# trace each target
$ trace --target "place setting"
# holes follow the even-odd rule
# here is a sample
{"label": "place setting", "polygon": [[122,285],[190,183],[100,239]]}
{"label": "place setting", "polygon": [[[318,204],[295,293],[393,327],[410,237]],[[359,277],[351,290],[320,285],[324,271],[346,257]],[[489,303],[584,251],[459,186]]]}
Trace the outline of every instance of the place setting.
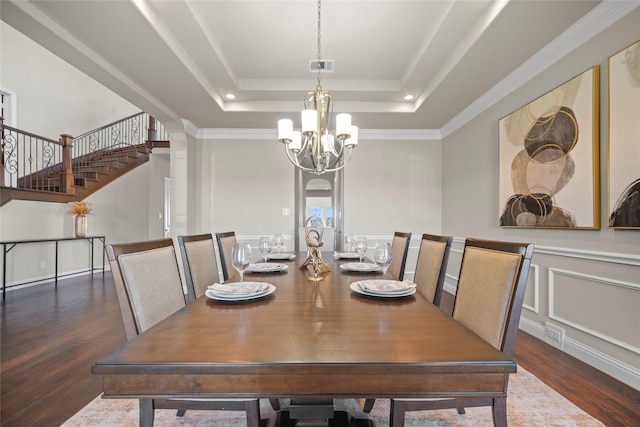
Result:
{"label": "place setting", "polygon": [[[281,249],[284,244],[284,238],[282,234],[279,233],[274,236],[274,242],[273,244],[270,237],[261,237],[259,245],[259,250],[264,258],[264,262],[266,263],[271,260],[280,261],[291,261],[296,259],[296,255],[292,253],[285,253],[281,252]],[[277,252],[272,253],[272,249],[274,244],[278,248]]]}
{"label": "place setting", "polygon": [[289,268],[286,264],[273,262],[260,262],[258,263],[252,263],[247,267],[246,271],[252,273],[264,273],[281,272],[285,271]]}
{"label": "place setting", "polygon": [[[205,294],[209,299],[220,301],[242,301],[258,299],[272,294],[276,290],[275,285],[265,282],[244,281],[244,273],[251,265],[251,246],[247,243],[238,243],[233,247],[232,254],[232,264],[239,274],[239,282],[225,283],[226,284],[216,283],[207,287]],[[279,264],[279,266],[284,266],[286,270],[285,264]],[[260,264],[273,264],[271,263],[257,263]]]}
{"label": "place setting", "polygon": [[374,256],[374,262],[363,262],[364,255],[367,249],[367,242],[365,238],[356,238],[354,246],[355,246],[356,254],[359,258],[359,262],[352,262],[341,264],[340,268],[345,271],[361,273],[381,272],[385,274],[392,260],[392,254],[390,245],[386,243],[380,243],[376,245]]}
{"label": "place setting", "polygon": [[397,298],[406,297],[412,295],[416,292],[416,284],[409,281],[402,281],[383,279],[372,279],[368,280],[362,280],[351,283],[350,288],[352,291],[358,294],[370,297],[387,298]]}
{"label": "place setting", "polygon": [[206,296],[210,299],[221,301],[239,301],[250,300],[264,297],[273,293],[276,289],[274,285],[266,282],[239,282],[226,284],[215,283],[209,286],[205,293]]}

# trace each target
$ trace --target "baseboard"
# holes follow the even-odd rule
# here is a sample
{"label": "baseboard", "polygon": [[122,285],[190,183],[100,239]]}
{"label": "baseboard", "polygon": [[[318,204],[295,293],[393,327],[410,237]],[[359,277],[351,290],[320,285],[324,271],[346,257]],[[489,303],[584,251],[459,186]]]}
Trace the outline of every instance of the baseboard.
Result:
{"label": "baseboard", "polygon": [[564,346],[565,352],[571,355],[637,390],[640,390],[640,370],[636,368],[600,352],[576,340],[566,337],[564,341]]}
{"label": "baseboard", "polygon": [[[588,346],[574,339],[565,336],[563,340],[562,351],[626,384],[640,391],[640,370]],[[519,325],[519,329],[545,342],[545,327],[529,319],[521,318]]]}

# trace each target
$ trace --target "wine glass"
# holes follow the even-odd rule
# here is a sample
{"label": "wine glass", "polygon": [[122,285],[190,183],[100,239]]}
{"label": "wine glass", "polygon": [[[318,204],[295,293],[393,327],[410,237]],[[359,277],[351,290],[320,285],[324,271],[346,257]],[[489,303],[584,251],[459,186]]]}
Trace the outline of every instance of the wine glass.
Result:
{"label": "wine glass", "polygon": [[355,240],[355,250],[357,254],[358,254],[360,258],[360,262],[364,261],[363,260],[363,257],[367,250],[367,241],[365,237],[356,237]]}
{"label": "wine glass", "polygon": [[233,267],[237,270],[240,276],[240,282],[243,282],[243,274],[245,270],[251,262],[251,249],[249,243],[238,243],[233,247],[232,254],[232,263]]}
{"label": "wine glass", "polygon": [[389,243],[377,243],[374,254],[374,259],[376,263],[382,270],[383,274],[387,275],[386,274],[388,268],[392,260],[392,254],[391,247]]}
{"label": "wine glass", "polygon": [[351,233],[347,233],[345,236],[346,251],[349,252],[353,251],[353,249],[354,235]]}
{"label": "wine glass", "polygon": [[259,246],[259,250],[263,256],[264,258],[264,262],[267,262],[267,255],[271,252],[272,248],[272,243],[270,237],[261,237],[260,239]]}
{"label": "wine glass", "polygon": [[280,253],[281,249],[284,244],[284,238],[283,234],[279,233],[277,233],[276,235],[275,233],[274,242],[275,245],[278,249],[278,253]]}

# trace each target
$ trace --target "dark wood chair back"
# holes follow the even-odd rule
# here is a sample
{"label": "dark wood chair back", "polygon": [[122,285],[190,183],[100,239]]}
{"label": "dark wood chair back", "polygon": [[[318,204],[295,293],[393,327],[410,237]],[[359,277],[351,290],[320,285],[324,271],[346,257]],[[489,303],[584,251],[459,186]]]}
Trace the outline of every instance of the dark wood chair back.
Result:
{"label": "dark wood chair back", "polygon": [[449,236],[444,236],[427,234],[423,234],[415,269],[414,280],[418,292],[424,297],[436,305],[440,307],[449,254],[453,237]]}
{"label": "dark wood chair back", "polygon": [[221,232],[215,233],[218,246],[220,261],[220,267],[222,271],[224,281],[227,281],[232,276],[234,271],[232,263],[232,252],[233,248],[237,242],[236,239],[235,232],[231,231],[232,232]]}
{"label": "dark wood chair back", "polygon": [[186,287],[187,287],[187,300],[190,302],[204,295],[208,287],[216,282],[220,281],[218,266],[216,258],[213,236],[209,233],[205,234],[177,236],[181,254]]}
{"label": "dark wood chair back", "polygon": [[392,260],[387,271],[391,276],[398,280],[403,280],[407,256],[412,233],[408,232],[395,232],[394,235],[391,248],[392,252]]}
{"label": "dark wood chair back", "polygon": [[183,307],[186,303],[172,238],[164,238],[155,240],[107,245],[105,249],[110,265],[119,302],[127,339],[130,340],[169,315]]}

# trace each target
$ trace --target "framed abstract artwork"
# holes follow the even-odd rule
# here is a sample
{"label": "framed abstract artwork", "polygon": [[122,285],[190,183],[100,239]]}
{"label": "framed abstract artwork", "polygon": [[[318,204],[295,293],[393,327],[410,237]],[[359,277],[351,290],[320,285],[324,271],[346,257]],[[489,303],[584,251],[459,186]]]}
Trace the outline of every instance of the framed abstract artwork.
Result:
{"label": "framed abstract artwork", "polygon": [[610,57],[608,63],[609,67],[608,92],[609,97],[608,108],[609,121],[608,162],[609,189],[608,196],[608,225],[612,228],[621,228],[640,229],[640,40]]}
{"label": "framed abstract artwork", "polygon": [[599,145],[598,131],[599,66],[595,66],[499,120],[499,225],[506,227],[539,228],[594,229],[600,228]]}

